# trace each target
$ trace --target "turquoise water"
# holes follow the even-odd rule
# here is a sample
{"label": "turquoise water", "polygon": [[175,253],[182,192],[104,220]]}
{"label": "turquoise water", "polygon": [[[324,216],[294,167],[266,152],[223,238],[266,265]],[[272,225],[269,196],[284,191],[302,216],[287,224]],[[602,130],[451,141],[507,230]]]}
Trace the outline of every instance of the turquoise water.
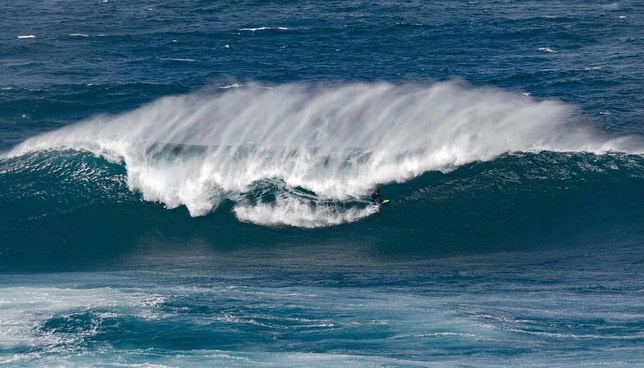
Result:
{"label": "turquoise water", "polygon": [[[0,5],[0,217],[0,366],[202,366],[395,367],[428,366],[643,366],[644,140],[642,85],[644,7],[638,2],[477,2],[243,2],[224,4],[201,1],[95,1],[66,1]],[[391,202],[385,206],[372,205],[369,194],[377,187]]]}

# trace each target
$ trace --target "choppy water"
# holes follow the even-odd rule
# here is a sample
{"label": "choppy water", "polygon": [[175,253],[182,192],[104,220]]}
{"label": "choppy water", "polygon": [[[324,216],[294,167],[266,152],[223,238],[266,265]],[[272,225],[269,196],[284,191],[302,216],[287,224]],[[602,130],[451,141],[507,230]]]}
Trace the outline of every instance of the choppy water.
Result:
{"label": "choppy water", "polygon": [[[0,255],[0,365],[19,366],[534,366],[643,365],[644,192],[643,5],[638,2],[457,2],[245,2],[222,4],[200,1],[68,1],[0,4]],[[368,196],[376,186],[392,202],[382,207],[371,204]]]}

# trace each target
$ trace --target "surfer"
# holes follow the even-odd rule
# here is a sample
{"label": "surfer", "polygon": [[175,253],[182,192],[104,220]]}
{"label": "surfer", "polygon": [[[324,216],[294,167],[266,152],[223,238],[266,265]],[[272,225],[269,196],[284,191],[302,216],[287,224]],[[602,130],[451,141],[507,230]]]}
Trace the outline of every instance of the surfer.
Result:
{"label": "surfer", "polygon": [[383,199],[377,187],[374,192],[371,194],[372,202],[375,203],[380,203],[384,200]]}

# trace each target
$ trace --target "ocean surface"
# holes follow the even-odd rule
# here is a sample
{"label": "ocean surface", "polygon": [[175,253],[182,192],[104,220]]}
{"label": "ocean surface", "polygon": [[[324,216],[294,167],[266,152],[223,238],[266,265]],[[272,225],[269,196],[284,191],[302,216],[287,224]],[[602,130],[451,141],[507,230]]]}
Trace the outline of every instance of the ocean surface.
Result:
{"label": "ocean surface", "polygon": [[[644,4],[640,1],[511,1],[360,1],[51,0],[0,1],[0,367],[22,367],[644,367]],[[376,187],[390,202],[386,205],[371,204],[370,194]]]}

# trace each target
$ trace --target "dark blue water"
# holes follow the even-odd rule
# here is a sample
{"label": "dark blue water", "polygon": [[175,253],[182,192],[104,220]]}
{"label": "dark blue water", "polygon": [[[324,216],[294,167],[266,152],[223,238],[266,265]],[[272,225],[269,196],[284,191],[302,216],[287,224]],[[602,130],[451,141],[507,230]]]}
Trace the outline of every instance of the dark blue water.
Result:
{"label": "dark blue water", "polygon": [[[336,2],[83,1],[0,2],[0,255],[0,366],[268,366],[335,367],[644,365],[644,104],[643,5],[636,1],[542,1]],[[381,207],[370,202],[370,193],[377,187],[390,203]]]}

